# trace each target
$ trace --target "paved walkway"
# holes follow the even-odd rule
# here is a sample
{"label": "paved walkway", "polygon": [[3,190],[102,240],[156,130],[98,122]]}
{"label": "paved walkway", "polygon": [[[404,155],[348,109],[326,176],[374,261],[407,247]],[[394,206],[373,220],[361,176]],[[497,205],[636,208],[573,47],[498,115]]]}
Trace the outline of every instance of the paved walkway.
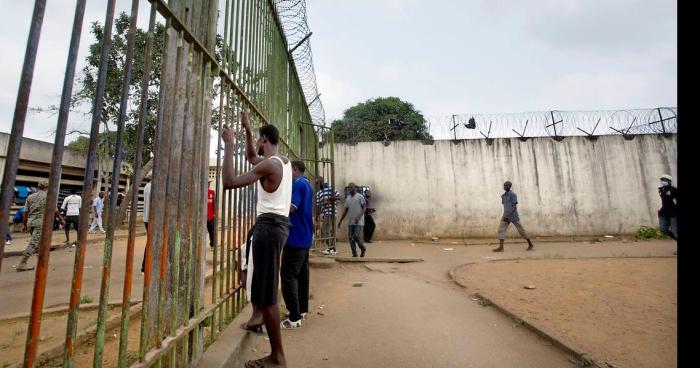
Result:
{"label": "paved walkway", "polygon": [[[461,241],[456,242],[444,241],[440,244],[401,242],[370,243],[367,257],[393,257],[422,258],[425,262],[405,264],[342,264],[330,269],[312,269],[312,287],[311,314],[300,330],[283,330],[284,345],[290,367],[534,367],[573,367],[568,356],[533,333],[519,326],[492,308],[483,307],[471,298],[470,293],[452,282],[448,274],[449,270],[464,263],[511,258],[539,258],[672,255],[676,248],[675,242],[667,241],[632,242],[615,241],[594,243],[536,242],[536,252],[524,252],[526,244],[506,243],[504,254],[494,254],[489,245],[466,245]],[[250,352],[250,358],[262,357],[269,352],[269,341],[259,337],[254,350]],[[340,243],[341,255],[349,256],[349,245]],[[363,287],[353,287],[354,282],[363,282]]]}

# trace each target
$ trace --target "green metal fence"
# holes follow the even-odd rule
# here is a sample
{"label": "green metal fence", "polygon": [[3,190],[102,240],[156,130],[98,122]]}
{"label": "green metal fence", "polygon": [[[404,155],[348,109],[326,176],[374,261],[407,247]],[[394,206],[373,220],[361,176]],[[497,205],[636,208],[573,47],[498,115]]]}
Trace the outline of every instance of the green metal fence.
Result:
{"label": "green metal fence", "polygon": [[[282,1],[264,0],[132,0],[125,69],[113,172],[121,171],[127,105],[139,105],[137,158],[131,190],[130,213],[137,214],[139,186],[144,175],[142,157],[148,93],[155,87],[149,85],[149,72],[160,72],[159,97],[151,184],[150,211],[144,261],[142,301],[131,299],[136,251],[137,216],[129,216],[127,245],[115,245],[118,183],[112,183],[107,230],[104,247],[97,325],[90,331],[78,331],[80,304],[87,247],[90,195],[94,192],[95,178],[85,175],[78,241],[74,259],[65,341],[58,349],[39,349],[42,316],[49,264],[52,220],[61,176],[61,165],[52,166],[36,273],[23,367],[59,363],[65,367],[106,365],[105,351],[116,352],[116,366],[190,366],[197,362],[204,350],[247,303],[240,274],[241,258],[240,248],[255,218],[255,186],[224,191],[220,181],[221,159],[220,130],[225,123],[242,135],[238,114],[242,108],[250,112],[254,127],[270,123],[278,127],[283,138],[281,152],[293,159],[306,160],[309,179],[321,175],[333,181],[333,154],[332,133],[312,117],[292,52],[296,45],[288,45],[278,11]],[[46,1],[36,0],[3,181],[1,216],[8,217],[32,78]],[[86,0],[77,0],[53,154],[54,164],[62,159]],[[94,103],[86,172],[94,173],[101,108],[103,104],[116,0],[108,0]],[[136,28],[141,2],[151,6],[141,96],[130,100],[128,87],[131,80]],[[212,127],[218,135],[216,189],[217,228],[214,247],[209,250],[205,227]],[[167,31],[160,65],[151,65],[156,23],[164,20]],[[123,283],[121,310],[117,315],[109,313],[110,283]],[[249,169],[241,145],[233,161],[237,174]],[[113,262],[113,252],[126,252],[126,264],[118,265]],[[115,267],[124,267],[124,280],[113,280],[111,274]],[[77,358],[86,349],[92,349],[91,358]],[[217,42],[217,20],[224,28]],[[6,221],[0,227],[3,237],[7,230]],[[107,338],[118,330],[118,339]]]}

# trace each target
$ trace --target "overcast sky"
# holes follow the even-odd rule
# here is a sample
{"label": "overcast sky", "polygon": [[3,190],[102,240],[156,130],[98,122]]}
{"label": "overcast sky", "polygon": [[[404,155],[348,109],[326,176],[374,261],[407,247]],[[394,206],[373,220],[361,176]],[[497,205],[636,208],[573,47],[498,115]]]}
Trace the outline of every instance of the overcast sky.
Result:
{"label": "overcast sky", "polygon": [[[328,121],[340,118],[345,109],[366,99],[383,96],[397,96],[412,103],[429,118],[459,113],[502,113],[547,110],[593,110],[677,106],[677,9],[675,1],[667,0],[468,0],[306,0],[310,27],[314,33],[311,40],[319,89]],[[31,97],[30,106],[57,105],[62,82],[75,0],[53,0],[48,3]],[[33,1],[0,0],[6,18],[0,24],[0,87],[0,132],[10,129]],[[49,141],[57,119],[30,113],[24,136]],[[105,1],[88,1],[86,22],[103,21]],[[79,114],[71,114],[71,126],[86,125],[86,119]],[[84,30],[81,59],[90,40]],[[147,13],[143,0],[140,24],[145,25]],[[118,0],[118,9],[128,9],[130,1]]]}

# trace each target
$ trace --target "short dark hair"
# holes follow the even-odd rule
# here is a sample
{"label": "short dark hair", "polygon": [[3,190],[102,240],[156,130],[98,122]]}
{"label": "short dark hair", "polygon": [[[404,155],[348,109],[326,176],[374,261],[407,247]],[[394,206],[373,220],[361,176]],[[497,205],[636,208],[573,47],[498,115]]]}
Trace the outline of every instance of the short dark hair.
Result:
{"label": "short dark hair", "polygon": [[73,187],[72,188],[71,187],[69,191],[70,193],[71,194],[75,194],[77,193],[77,189]]}
{"label": "short dark hair", "polygon": [[296,160],[292,161],[292,167],[294,167],[296,168],[303,173],[305,172],[305,165],[303,161],[299,160]]}
{"label": "short dark hair", "polygon": [[279,131],[274,125],[270,124],[267,124],[262,126],[259,129],[259,135],[261,136],[265,136],[270,143],[276,146],[279,142]]}

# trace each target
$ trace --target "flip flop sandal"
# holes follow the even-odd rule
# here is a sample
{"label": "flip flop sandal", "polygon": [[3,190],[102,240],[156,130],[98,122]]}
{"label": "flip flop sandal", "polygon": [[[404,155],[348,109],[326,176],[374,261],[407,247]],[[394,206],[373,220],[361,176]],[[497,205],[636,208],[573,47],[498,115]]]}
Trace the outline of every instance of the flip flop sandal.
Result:
{"label": "flip flop sandal", "polygon": [[281,328],[284,329],[296,329],[301,327],[301,320],[294,322],[288,318],[286,319],[280,323]]}
{"label": "flip flop sandal", "polygon": [[248,331],[257,335],[263,335],[264,333],[263,334],[262,324],[253,326],[247,324],[249,323],[245,322],[240,325],[241,330],[242,329]]}

